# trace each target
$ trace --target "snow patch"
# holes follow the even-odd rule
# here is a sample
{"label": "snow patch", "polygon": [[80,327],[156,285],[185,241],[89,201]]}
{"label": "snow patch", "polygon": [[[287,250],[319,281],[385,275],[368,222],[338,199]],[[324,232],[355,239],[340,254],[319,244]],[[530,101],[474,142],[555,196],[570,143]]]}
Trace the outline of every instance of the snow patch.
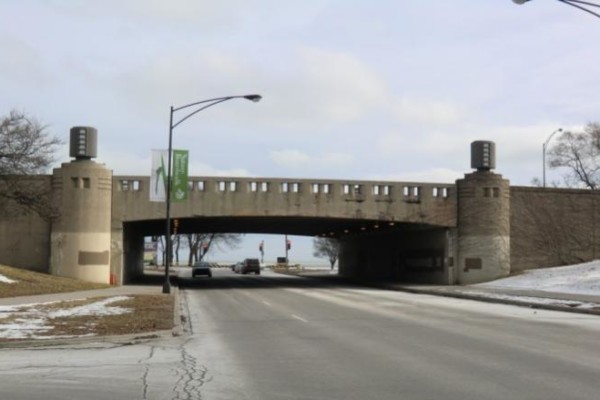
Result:
{"label": "snow patch", "polygon": [[522,274],[482,284],[472,285],[473,287],[492,288],[528,289],[559,293],[596,295],[600,295],[600,260],[568,266],[530,270],[526,270]]}
{"label": "snow patch", "polygon": [[0,283],[4,283],[11,284],[18,282],[16,281],[11,279],[1,274],[0,275]]}
{"label": "snow patch", "polygon": [[126,308],[115,306],[117,307],[106,307],[113,303],[130,299],[126,296],[115,296],[117,297],[112,297],[93,303],[77,307],[58,310],[48,313],[48,318],[50,319],[62,317],[96,316],[117,315],[124,314],[132,311]]}
{"label": "snow patch", "polygon": [[55,310],[45,311],[38,306],[52,303],[45,303],[11,306],[0,306],[0,320],[12,317],[7,323],[0,323],[0,338],[13,339],[50,339],[91,336],[87,334],[73,336],[48,336],[43,333],[53,330],[53,326],[52,321],[57,318],[66,317],[93,316],[117,315],[131,312],[133,310],[122,307],[114,306],[109,306],[113,303],[129,299],[131,297],[125,296],[115,296],[88,304],[76,307],[68,307],[68,303],[65,303],[65,308]]}

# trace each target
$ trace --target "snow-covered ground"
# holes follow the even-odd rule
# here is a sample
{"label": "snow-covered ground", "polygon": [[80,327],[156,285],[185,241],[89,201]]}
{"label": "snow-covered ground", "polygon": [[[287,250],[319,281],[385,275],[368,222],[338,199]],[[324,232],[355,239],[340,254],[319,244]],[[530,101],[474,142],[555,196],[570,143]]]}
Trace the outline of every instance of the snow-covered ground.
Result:
{"label": "snow-covered ground", "polygon": [[13,280],[0,274],[0,283],[4,283],[9,284],[15,283],[17,282]]}
{"label": "snow-covered ground", "polygon": [[483,284],[472,285],[478,287],[524,289],[537,290],[558,293],[595,295],[600,295],[600,260],[569,266],[540,269],[526,271],[522,274],[506,278]]}
{"label": "snow-covered ground", "polygon": [[[530,304],[550,305],[574,309],[591,309],[600,310],[600,302],[579,301],[573,298],[569,298],[568,294],[583,295],[595,295],[600,297],[600,260],[568,266],[529,270],[514,276],[480,284],[470,285],[463,290],[458,289],[466,294],[493,299],[508,300]],[[515,290],[528,290],[537,291],[536,296],[526,296],[507,293],[502,293],[502,289]],[[556,294],[561,294],[564,299],[557,299]],[[486,289],[492,289],[497,292],[483,291]],[[543,296],[545,291],[548,296]]]}

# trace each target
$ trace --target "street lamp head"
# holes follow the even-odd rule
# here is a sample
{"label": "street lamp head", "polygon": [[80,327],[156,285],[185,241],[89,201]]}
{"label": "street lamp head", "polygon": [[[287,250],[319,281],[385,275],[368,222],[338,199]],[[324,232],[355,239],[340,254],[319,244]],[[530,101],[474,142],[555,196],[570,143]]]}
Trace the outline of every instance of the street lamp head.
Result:
{"label": "street lamp head", "polygon": [[[600,4],[595,3],[590,0],[556,0],[562,3],[573,7],[586,12],[600,18],[600,13],[596,12],[591,9],[585,7],[591,7],[600,8]],[[521,5],[532,0],[511,0],[516,4]]]}
{"label": "street lamp head", "polygon": [[257,94],[252,94],[250,95],[246,95],[242,97],[248,100],[250,100],[254,102],[259,102],[262,98],[262,96]]}

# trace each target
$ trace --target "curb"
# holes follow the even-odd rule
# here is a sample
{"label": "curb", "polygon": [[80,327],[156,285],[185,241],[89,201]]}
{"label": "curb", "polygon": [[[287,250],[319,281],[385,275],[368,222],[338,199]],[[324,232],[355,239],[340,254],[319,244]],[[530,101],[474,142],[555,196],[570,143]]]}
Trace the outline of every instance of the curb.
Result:
{"label": "curb", "polygon": [[173,294],[174,298],[173,323],[173,327],[171,331],[172,336],[176,337],[184,335],[183,322],[183,318],[181,310],[181,297],[179,285],[177,284],[173,286],[174,290]]}
{"label": "curb", "polygon": [[510,305],[524,307],[534,309],[540,309],[554,311],[566,312],[600,316],[600,310],[569,307],[569,305],[557,305],[532,303],[515,299],[504,299],[461,293],[438,290],[419,289],[386,285],[375,285],[373,286],[391,290],[401,291],[409,293],[430,295],[454,298],[477,301],[490,303]]}

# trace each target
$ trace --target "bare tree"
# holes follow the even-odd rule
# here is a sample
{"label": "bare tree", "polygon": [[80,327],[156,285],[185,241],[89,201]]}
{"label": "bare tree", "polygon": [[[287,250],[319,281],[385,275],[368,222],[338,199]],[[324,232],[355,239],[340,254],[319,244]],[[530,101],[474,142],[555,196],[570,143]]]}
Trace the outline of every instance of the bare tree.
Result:
{"label": "bare tree", "polygon": [[201,261],[206,252],[202,250],[203,248],[208,249],[209,243],[211,240],[211,236],[214,236],[214,234],[186,234],[187,246],[189,250],[188,263],[189,266],[193,265],[196,261]]}
{"label": "bare tree", "polygon": [[173,235],[171,247],[172,247],[173,257],[172,255],[171,260],[175,260],[174,266],[175,265],[179,265],[179,251],[181,244],[181,235]]}
{"label": "bare tree", "polygon": [[594,190],[600,187],[600,123],[588,123],[585,127],[583,132],[564,132],[558,139],[556,144],[550,149],[549,153],[550,167],[555,168],[562,167],[567,169],[564,179],[568,186],[581,187],[582,185],[590,189]]}
{"label": "bare tree", "polygon": [[2,188],[0,195],[3,204],[2,211],[14,213],[26,211],[34,211],[44,218],[51,219],[55,214],[55,210],[51,209],[50,188],[43,180],[32,179],[32,175],[37,175],[47,172],[55,160],[54,155],[58,146],[63,143],[59,138],[49,135],[46,131],[46,127],[41,125],[35,120],[20,112],[11,111],[8,116],[0,118],[0,184]]}
{"label": "bare tree", "polygon": [[335,264],[338,259],[339,255],[340,247],[339,241],[336,239],[321,237],[317,237],[313,239],[313,256],[321,258],[328,258],[330,265],[332,271]]}
{"label": "bare tree", "polygon": [[242,235],[238,234],[197,233],[197,234],[186,234],[187,244],[189,250],[188,265],[192,265],[196,262],[202,260],[205,255],[209,252],[211,248],[226,249],[233,249],[238,248],[242,240]]}
{"label": "bare tree", "polygon": [[166,254],[164,236],[159,236],[157,242],[157,255],[160,251],[161,257],[161,258],[160,265],[159,262],[157,258],[157,265],[165,266]]}

